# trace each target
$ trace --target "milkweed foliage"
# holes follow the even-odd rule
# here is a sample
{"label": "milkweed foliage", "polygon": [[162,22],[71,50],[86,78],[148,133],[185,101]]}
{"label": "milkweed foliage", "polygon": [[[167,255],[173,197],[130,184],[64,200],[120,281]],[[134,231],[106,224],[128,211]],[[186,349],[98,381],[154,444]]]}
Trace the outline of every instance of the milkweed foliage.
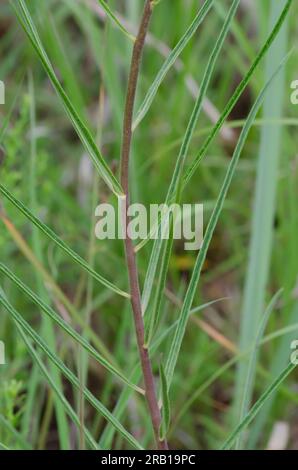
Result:
{"label": "milkweed foliage", "polygon": [[[290,362],[292,340],[298,336],[297,269],[297,232],[298,167],[294,135],[298,109],[291,102],[291,83],[297,78],[295,41],[297,4],[291,0],[269,0],[245,2],[238,0],[112,1],[90,0],[13,0],[0,7],[0,79],[5,85],[5,104],[1,104],[0,155],[0,340],[5,344],[5,364],[0,365],[0,449],[147,449],[167,444],[173,449],[254,449],[270,447],[272,434],[278,421],[285,421],[289,435],[283,447],[297,448],[293,410],[297,402],[295,364]],[[200,251],[183,251],[183,244],[171,235],[169,239],[146,239],[134,245],[135,273],[125,255],[123,240],[97,240],[95,236],[95,206],[104,201],[116,206],[127,192],[120,175],[126,150],[129,157],[127,188],[131,200],[148,206],[153,203],[204,203],[204,239]],[[143,46],[139,51],[143,6],[153,9]],[[130,281],[136,273],[140,286],[137,300]],[[132,143],[125,149],[125,135],[132,130]],[[141,315],[139,319],[131,309],[137,302]],[[133,77],[138,53],[141,58],[137,75]],[[140,344],[139,325],[144,329],[144,344]],[[150,368],[144,369],[144,354],[149,356]],[[154,412],[158,415],[158,430],[154,426]],[[129,94],[136,90],[135,101]]]}

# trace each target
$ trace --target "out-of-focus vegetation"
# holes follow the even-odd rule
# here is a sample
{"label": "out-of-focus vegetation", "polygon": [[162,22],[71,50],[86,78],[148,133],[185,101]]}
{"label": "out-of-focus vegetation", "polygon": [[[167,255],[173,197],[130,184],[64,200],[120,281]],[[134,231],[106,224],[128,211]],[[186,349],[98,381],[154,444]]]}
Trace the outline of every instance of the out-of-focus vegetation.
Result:
{"label": "out-of-focus vegetation", "polygon": [[[99,156],[83,146],[76,127],[84,122],[110,170],[106,180],[118,182],[123,114],[132,46],[144,4],[143,0],[110,0],[108,12],[98,0],[19,0],[0,3],[0,78],[6,85],[6,105],[0,105],[0,255],[0,340],[5,343],[6,364],[0,366],[0,446],[16,449],[67,449],[88,448],[123,449],[153,447],[153,436],[145,399],[133,385],[142,386],[130,302],[121,294],[128,292],[127,272],[122,240],[95,240],[95,207],[101,202],[118,202],[91,162]],[[291,82],[298,79],[297,52],[295,48],[272,81],[272,76],[296,42],[298,4],[294,0],[271,47],[260,53],[288,1],[284,0],[241,0],[212,72],[207,67],[233,1],[215,0],[163,79],[145,116],[135,127],[131,160],[131,190],[134,203],[164,203],[181,146],[200,89],[210,80],[186,158],[183,177],[199,155],[202,159],[183,190],[181,202],[204,204],[205,227],[216,209],[219,216],[200,274],[196,272],[198,252],[184,251],[182,242],[175,240],[160,306],[159,322],[150,346],[157,387],[161,395],[160,362],[167,364],[165,375],[175,366],[169,397],[171,419],[168,434],[170,449],[218,449],[247,416],[250,422],[233,437],[232,447],[252,449],[277,447],[273,437],[282,448],[298,449],[297,405],[297,371],[283,375],[290,361],[292,341],[298,338],[298,211],[298,164],[296,132],[298,107],[291,103]],[[155,6],[142,62],[135,117],[164,62],[181,39],[205,2],[194,0],[161,0]],[[259,56],[260,62],[208,147],[203,147],[237,87]],[[248,132],[221,212],[218,205],[222,187],[244,124]],[[174,339],[183,314],[189,313],[184,300],[191,297],[187,286],[192,282],[194,297],[180,351]],[[137,259],[142,289],[154,244],[150,241],[138,251]],[[163,265],[159,260],[150,292],[148,315],[153,315]],[[258,114],[245,122],[265,83],[271,83],[263,96],[264,102]],[[60,89],[49,81],[54,75],[70,100],[63,103]],[[77,254],[89,265],[87,270],[73,259]],[[61,240],[46,235],[45,223]],[[25,17],[21,5],[27,5],[31,23]],[[21,203],[36,217],[35,223],[22,208]],[[249,411],[255,402],[260,405],[255,416]],[[41,62],[46,52],[53,68]],[[34,34],[41,39],[34,51]],[[276,382],[269,397],[265,391]],[[112,282],[112,288],[99,278]]]}

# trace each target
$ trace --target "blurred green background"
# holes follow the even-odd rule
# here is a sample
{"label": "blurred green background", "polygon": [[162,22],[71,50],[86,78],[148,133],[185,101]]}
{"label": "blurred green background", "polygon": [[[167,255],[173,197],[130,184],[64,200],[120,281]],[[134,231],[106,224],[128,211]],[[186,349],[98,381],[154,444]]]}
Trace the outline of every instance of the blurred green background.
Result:
{"label": "blurred green background", "polygon": [[[298,337],[298,210],[298,170],[297,139],[298,107],[291,103],[291,82],[298,79],[297,52],[295,48],[282,71],[267,94],[264,106],[251,129],[209,250],[192,307],[209,304],[190,318],[177,366],[171,394],[172,421],[169,438],[170,447],[180,449],[214,449],[220,447],[236,423],[242,394],[241,376],[248,362],[237,357],[228,368],[227,363],[254,341],[261,316],[275,293],[282,288],[269,319],[256,367],[252,400],[256,400],[289,361],[291,340]],[[124,290],[128,289],[122,241],[99,241],[94,238],[95,206],[102,202],[117,202],[97,175],[34,50],[23,31],[9,2],[0,1],[0,78],[6,86],[6,103],[0,106],[1,133],[0,182],[102,275]],[[123,112],[132,43],[106,16],[97,0],[29,0],[27,4],[43,44],[60,81],[82,119],[86,122],[113,172],[118,176]],[[1,216],[0,245],[1,261],[79,332],[129,376],[138,358],[129,302],[91,279],[1,195]],[[146,205],[164,202],[182,140],[209,57],[231,2],[215,1],[212,8],[163,81],[149,111],[134,133],[131,173],[132,199]],[[6,365],[0,366],[0,442],[10,448],[79,448],[81,443],[79,428],[70,422],[32,359],[5,309],[0,306],[0,340],[5,341]],[[187,159],[187,165],[192,161],[239,83],[256,57],[286,2],[282,0],[243,0],[216,65]],[[203,203],[206,224],[213,209],[244,120],[262,87],[282,58],[296,44],[298,4],[294,1],[283,28],[266,56],[262,61],[183,194],[183,202]],[[111,410],[117,405],[121,390],[116,380],[93,360],[88,361],[73,341],[47,319],[37,307],[1,274],[0,286],[12,304],[77,376],[80,371],[80,357],[84,364],[84,379],[89,389]],[[162,0],[155,7],[142,65],[137,100],[137,109],[165,59],[189,26],[203,2],[195,0]],[[245,448],[298,448],[297,376],[294,372],[265,405],[245,436]],[[162,308],[159,335],[177,319],[197,253],[183,251],[183,242],[175,242]],[[152,444],[150,421],[143,399],[133,393],[125,399],[120,421],[146,448]],[[96,440],[113,449],[129,449],[129,444],[104,421],[89,405],[85,404],[85,421]],[[135,33],[143,5],[141,0],[109,0],[111,9],[130,32]],[[52,366],[48,366],[73,408],[78,410],[80,395]],[[151,241],[138,254],[140,280],[143,285],[152,247]],[[160,357],[167,354],[170,342],[168,337],[153,355],[154,371],[157,376]]]}

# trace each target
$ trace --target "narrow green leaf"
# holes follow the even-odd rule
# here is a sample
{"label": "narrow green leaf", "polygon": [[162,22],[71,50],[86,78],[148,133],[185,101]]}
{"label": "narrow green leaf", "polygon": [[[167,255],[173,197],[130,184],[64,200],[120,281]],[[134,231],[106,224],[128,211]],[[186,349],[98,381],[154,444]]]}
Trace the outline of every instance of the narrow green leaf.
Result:
{"label": "narrow green leaf", "polygon": [[7,450],[10,450],[6,445],[0,442],[0,450],[5,450],[3,451]]}
{"label": "narrow green leaf", "polygon": [[[28,184],[29,188],[29,200],[30,208],[33,212],[38,209],[37,198],[37,175],[36,175],[38,154],[37,150],[36,125],[36,104],[34,82],[31,70],[28,74],[28,84],[30,100],[30,158]],[[26,400],[24,404],[24,412],[22,416],[21,431],[24,436],[32,436],[32,416],[35,409],[36,399],[39,393],[39,386],[40,376],[38,366],[35,364],[31,371],[30,378],[27,387]],[[71,439],[69,425],[66,412],[60,401],[55,394],[54,399],[54,418],[57,422],[57,431],[59,442],[59,448],[62,450],[69,450]],[[43,316],[39,331],[51,349],[55,352],[57,351],[57,345],[54,325],[51,322],[48,317]],[[39,230],[33,225],[31,232],[32,249],[38,261],[42,264],[44,255],[41,243]],[[46,287],[39,275],[39,271],[35,270],[35,276],[38,293],[44,301],[48,301],[48,292]],[[50,363],[49,370],[60,392],[63,393],[63,384],[61,375],[54,365]]]}
{"label": "narrow green leaf", "polygon": [[213,4],[214,0],[206,0],[193,21],[185,33],[171,52],[161,68],[158,73],[155,79],[149,89],[147,94],[136,115],[133,125],[133,130],[137,127],[147,113],[162,82],[167,73],[176,60],[188,43],[195,33],[197,29],[204,19]]}
{"label": "narrow green leaf", "polygon": [[[77,390],[80,390],[80,384],[77,378],[73,373],[48,347],[43,340],[31,327],[14,308],[0,293],[0,303],[8,312],[14,320],[24,331],[40,348],[48,358],[70,382]],[[107,421],[111,423],[120,434],[134,447],[142,451],[142,448],[138,442],[122,425],[99,400],[85,387],[83,387],[82,391],[86,399]]]}
{"label": "narrow green leaf", "polygon": [[[131,396],[131,389],[126,388],[122,391],[115,407],[113,413],[119,420],[127,408],[127,404]],[[109,423],[101,436],[100,445],[105,449],[110,447],[112,442],[115,430]],[[150,355],[157,351],[160,345],[168,336],[175,327],[178,322],[176,322],[172,325],[166,330],[155,340],[154,340],[150,346]],[[138,382],[141,380],[142,374],[139,364],[136,364],[131,375],[131,379],[134,382]],[[223,300],[226,298],[222,298],[201,305],[194,308],[190,313],[195,313],[206,308],[211,305],[212,305],[221,300]],[[297,327],[298,330],[298,324]]]}
{"label": "narrow green leaf", "polygon": [[183,180],[183,189],[186,186],[195,172],[200,162],[205,155],[210,145],[223,125],[225,120],[232,110],[247,86],[260,62],[267,52],[280,30],[286,18],[293,0],[288,0],[282,12],[269,36],[261,50],[247,73],[238,86],[225,107],[225,108],[217,122],[213,128],[212,132],[210,133],[193,162],[187,170]]}
{"label": "narrow green leaf", "polygon": [[[298,317],[298,302],[297,299],[294,305],[290,312],[289,325],[278,330],[266,336],[271,340],[281,337],[281,339],[273,350],[274,354],[270,356],[271,362],[268,372],[270,377],[274,377],[278,376],[288,362],[289,352],[289,345],[291,345],[292,341],[296,339],[298,334],[297,331],[298,325],[297,321]],[[247,449],[251,449],[256,447],[256,443],[264,428],[274,411],[274,405],[276,397],[276,393],[273,393],[269,399],[266,402],[261,411],[256,418],[251,427],[247,443]],[[285,317],[283,314],[283,322]]]}
{"label": "narrow green leaf", "polygon": [[[148,348],[158,326],[161,313],[162,301],[165,287],[168,268],[169,263],[173,244],[173,240],[172,233],[173,229],[171,225],[171,231],[169,235],[169,240],[166,240],[162,245],[161,255],[158,263],[159,267],[159,271],[157,276],[156,289],[153,297],[153,301],[151,301],[151,311],[147,315],[145,325],[145,334],[146,332],[145,341]],[[150,296],[153,286],[153,279],[150,288]],[[144,289],[146,285],[147,276],[146,275]],[[150,273],[150,262],[149,264],[149,275]],[[143,314],[147,313],[143,309]],[[154,244],[153,250],[155,246]],[[148,289],[148,283],[147,286]]]}
{"label": "narrow green leaf", "polygon": [[[169,335],[178,325],[179,323],[179,319],[178,319],[168,327],[162,331],[158,337],[151,343],[150,347],[150,351],[155,351],[158,347]],[[216,299],[200,305],[190,310],[190,315],[196,314],[197,313],[223,300],[226,300],[230,298],[228,297],[224,297],[222,298]]]}
{"label": "narrow green leaf", "polygon": [[32,45],[37,53],[44,68],[49,77],[56,92],[60,98],[67,113],[76,131],[79,138],[89,154],[97,170],[110,189],[118,196],[123,196],[123,191],[120,184],[113,174],[99,150],[89,130],[83,122],[68,96],[67,96],[56,75],[41,41],[29,11],[24,1],[25,0],[15,0],[19,7],[19,8],[13,4],[15,11],[20,22]]}
{"label": "narrow green leaf", "polygon": [[[207,91],[214,69],[216,61],[223,46],[226,37],[230,28],[231,23],[236,13],[240,0],[234,0],[209,58],[205,72],[202,81],[200,92],[192,112],[182,143],[166,198],[166,205],[170,204],[173,200],[177,203],[179,199],[178,192],[184,165],[188,152],[190,143],[201,112],[203,101],[206,95]],[[163,244],[168,244],[167,248],[162,250],[163,254],[163,259],[162,263],[163,268],[160,272],[159,290],[163,291],[172,247],[172,241],[163,240],[162,237],[157,237],[154,243],[152,250],[146,275],[142,297],[142,301],[143,313],[145,313],[150,299],[154,281],[156,277],[156,271],[159,264],[160,255]],[[161,298],[161,292],[157,292],[157,298]]]}
{"label": "narrow green leaf", "polygon": [[23,450],[32,450],[32,446],[25,440],[19,431],[15,429],[13,425],[1,414],[0,415],[0,424],[2,429],[4,428],[7,432],[11,433],[16,442],[20,445]]}
{"label": "narrow green leaf", "polygon": [[48,305],[26,285],[10,270],[2,263],[0,263],[0,271],[5,275],[23,292],[37,305],[41,308],[44,313],[50,318],[70,336],[78,343],[97,361],[110,372],[114,375],[119,378],[125,383],[137,391],[142,392],[140,388],[132,383],[108,361],[99,353],[78,333],[69,325]]}
{"label": "narrow green leaf", "polygon": [[167,381],[164,369],[162,362],[160,364],[160,379],[161,385],[162,407],[162,421],[160,431],[160,439],[161,441],[165,440],[166,437],[170,426],[171,415],[170,408],[170,403],[168,390]]}
{"label": "narrow green leaf", "polygon": [[[278,206],[276,202],[280,179],[279,167],[283,159],[284,143],[281,127],[274,127],[268,124],[261,128],[259,149],[256,164],[256,175],[250,227],[250,236],[245,277],[243,299],[241,309],[240,338],[239,343],[241,349],[245,349],[255,336],[260,318],[264,309],[267,287],[271,280],[271,257],[273,253],[274,240],[276,231],[274,226],[275,214]],[[274,118],[279,119],[283,116],[285,100],[287,96],[286,85],[286,69],[279,77],[271,91],[270,95],[266,97],[261,118],[270,119]],[[272,71],[284,55],[288,44],[288,31],[291,18],[289,16],[269,52],[264,65],[264,81],[271,75]],[[247,363],[243,361],[236,370],[233,411],[234,425],[239,421],[238,412],[243,391],[243,385],[246,377]],[[286,3],[286,0],[275,1],[271,0],[266,23],[270,29]],[[252,427],[252,432],[255,425],[260,419],[268,405],[265,406]],[[281,371],[286,363],[286,359],[277,371],[273,371],[275,376]],[[279,363],[281,355],[279,355],[276,359]],[[272,357],[272,367],[275,362]]]}
{"label": "narrow green leaf", "polygon": [[113,21],[116,25],[127,37],[133,41],[135,41],[135,36],[134,36],[124,27],[110,8],[107,3],[103,0],[98,0],[98,2],[104,10],[109,18]]}
{"label": "narrow green leaf", "polygon": [[[15,323],[16,327],[28,350],[31,356],[33,361],[39,368],[45,377],[49,385],[56,395],[63,407],[65,411],[70,417],[75,424],[79,427],[81,426],[80,420],[78,416],[63,394],[61,392],[59,387],[51,376],[47,370],[38,354],[36,352],[23,330],[16,321]],[[99,446],[84,425],[84,429],[83,429],[85,437],[91,448],[95,450],[100,450]]]}
{"label": "narrow green leaf", "polygon": [[[201,384],[187,400],[183,405],[178,414],[175,418],[175,425],[179,422],[181,418],[191,406],[198,398],[201,395],[226,371],[232,367],[240,361],[244,359],[252,353],[254,348],[250,346],[250,348],[237,354],[228,361],[224,363],[221,367],[217,368],[215,372],[205,381]],[[298,331],[298,323],[278,330],[262,338],[258,345],[258,348],[263,345],[268,343],[273,340],[281,336],[285,336],[289,331]]]}
{"label": "narrow green leaf", "polygon": [[1,123],[0,134],[0,145],[2,142],[5,134],[10,121],[11,117],[20,94],[23,82],[24,77],[22,74],[20,81],[20,82],[15,93],[13,100],[7,113],[5,113],[5,117]]}
{"label": "narrow green leaf", "polygon": [[67,254],[74,261],[79,265],[85,269],[90,275],[100,283],[106,287],[110,289],[119,295],[128,298],[131,296],[129,294],[123,291],[106,279],[99,274],[82,258],[65,243],[62,239],[57,236],[55,232],[33,215],[31,211],[20,201],[13,196],[8,189],[6,189],[0,182],[0,193],[4,196],[29,220],[38,228],[49,238]]}
{"label": "narrow green leaf", "polygon": [[[240,402],[240,422],[242,421],[248,412],[253,389],[257,359],[258,348],[259,348],[264,332],[270,316],[282,292],[282,288],[274,295],[269,304],[260,322],[259,328],[254,342],[247,370],[246,375],[245,385],[243,389],[243,393]],[[236,442],[236,449],[240,449],[242,444],[241,437],[240,433]]]}
{"label": "narrow green leaf", "polygon": [[226,450],[230,449],[240,433],[248,426],[258,413],[262,407],[270,397],[278,388],[291,372],[295,369],[296,365],[291,363],[290,362],[287,366],[280,374],[272,383],[257,401],[242,421],[234,430],[222,446],[222,450]]}
{"label": "narrow green leaf", "polygon": [[[233,357],[221,367],[217,368],[215,372],[205,381],[195,391],[185,402],[177,415],[175,415],[174,423],[175,425],[179,422],[181,418],[202,393],[210,387],[218,378],[222,376],[224,372],[235,365],[238,361],[242,360],[252,352],[252,348],[249,348],[248,350],[238,354]],[[297,331],[298,329],[298,323],[285,327],[265,336],[260,342],[259,346],[266,344],[271,341],[290,332]],[[121,394],[114,411],[115,416],[120,419],[126,408],[128,400],[131,395],[131,389],[125,389]],[[111,444],[115,429],[108,424],[100,442],[103,448],[108,448]],[[171,331],[176,326],[178,322],[176,322],[159,336],[152,344],[150,348],[151,353],[155,352],[163,340],[167,338]],[[136,366],[132,374],[134,381],[137,382],[141,377],[141,373],[140,368]],[[217,300],[197,307],[191,310],[191,313],[201,310],[222,299]]]}
{"label": "narrow green leaf", "polygon": [[240,156],[250,129],[258,111],[263,102],[266,93],[272,82],[283,67],[289,56],[289,53],[280,64],[271,77],[267,82],[261,91],[250,112],[239,138],[230,163],[222,186],[207,227],[202,246],[197,257],[190,281],[185,297],[180,315],[179,322],[174,335],[166,365],[166,373],[169,387],[171,383],[185,332],[188,319],[203,264],[216,226],[224,204],[225,199],[234,175],[237,165]]}

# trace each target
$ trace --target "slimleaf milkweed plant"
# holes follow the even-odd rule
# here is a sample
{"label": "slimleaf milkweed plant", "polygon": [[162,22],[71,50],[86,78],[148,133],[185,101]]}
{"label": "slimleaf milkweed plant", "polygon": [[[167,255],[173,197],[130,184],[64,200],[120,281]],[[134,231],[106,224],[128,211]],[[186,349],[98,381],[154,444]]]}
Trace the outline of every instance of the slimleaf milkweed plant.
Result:
{"label": "slimleaf milkweed plant", "polygon": [[[134,147],[134,139],[153,108],[162,84],[180,56],[184,55],[195,33],[200,36],[205,20],[215,14],[216,0],[205,0],[184,32],[159,68],[139,106],[135,105],[142,94],[138,86],[141,74],[143,53],[152,41],[150,30],[151,23],[166,1],[147,0],[140,2],[143,8],[137,31],[133,31],[128,22],[105,1],[95,0],[86,6],[81,2],[65,2],[59,14],[63,18],[68,8],[81,22],[83,14],[92,39],[89,46],[96,49],[98,36],[90,11],[98,13],[105,22],[103,41],[108,41],[112,30],[132,47],[125,97],[117,112],[123,108],[121,128],[122,132],[119,178],[101,149],[99,133],[95,139],[85,116],[77,106],[82,97],[70,95],[71,90],[79,90],[66,57],[59,53],[60,42],[51,21],[42,16],[49,41],[56,53],[58,69],[50,59],[34,17],[38,15],[38,6],[34,1],[35,10],[24,0],[11,0],[11,6],[63,107],[75,132],[95,170],[94,195],[100,180],[105,184],[106,197],[116,197],[124,206],[124,241],[125,263],[129,289],[98,271],[91,255],[87,260],[38,216],[35,192],[32,188],[29,207],[22,201],[19,193],[14,194],[1,180],[0,194],[9,204],[1,206],[0,217],[10,237],[37,274],[39,288],[37,292],[1,259],[0,266],[1,278],[0,303],[13,322],[32,360],[33,367],[28,391],[27,407],[21,423],[14,429],[1,412],[0,417],[6,432],[0,433],[0,447],[5,449],[12,445],[21,448],[35,447],[35,443],[29,440],[30,418],[41,375],[48,384],[49,395],[44,418],[40,415],[41,425],[38,448],[45,446],[53,408],[56,419],[60,448],[70,449],[69,419],[80,436],[79,447],[99,450],[116,447],[141,449],[153,447],[164,451],[174,446],[173,429],[195,398],[189,398],[176,416],[172,401],[174,380],[188,323],[203,306],[193,308],[195,298],[203,267],[220,218],[245,144],[269,90],[288,62],[290,55],[288,50],[283,51],[278,65],[266,75],[265,85],[256,89],[257,98],[248,113],[236,143],[223,180],[219,183],[201,248],[195,256],[182,295],[175,298],[178,316],[169,326],[162,322],[166,301],[173,297],[167,288],[174,244],[172,215],[168,219],[170,239],[156,238],[150,251],[150,237],[136,245],[130,236],[128,208],[136,193],[133,182],[139,162]],[[273,26],[227,102],[192,159],[189,154],[196,136],[199,119],[206,103],[208,90],[229,34],[234,27],[239,38],[244,40],[234,22],[240,7],[240,0],[233,0],[212,45],[192,109],[181,137],[180,147],[164,203],[181,203],[191,181],[210,147],[244,94],[288,19],[292,0],[285,1]],[[106,295],[117,299],[118,304],[125,302],[129,311],[117,333],[118,354],[113,355],[93,329],[89,314],[96,305],[86,308],[90,311],[84,316],[78,307],[82,294],[79,289],[73,302],[63,291],[53,273],[45,268],[40,238],[42,234],[58,252],[64,254],[82,270],[82,286],[86,279],[92,304],[92,286],[98,284]],[[241,415],[231,434],[224,436],[222,449],[243,446],[243,432],[296,366],[290,363],[271,380],[251,408],[248,393],[252,394],[257,354],[266,325],[262,323],[250,350],[239,351],[209,325],[197,319],[205,332],[238,355],[207,380],[208,385],[243,356],[250,360],[247,381],[249,390],[242,395]],[[42,313],[43,327],[37,332],[10,299],[10,284]],[[31,140],[31,185],[36,187],[36,123],[33,78],[29,73]],[[74,372],[67,359],[67,351],[56,344],[55,331],[63,331],[71,341],[72,347],[79,354],[78,374]],[[112,70],[110,58],[102,62],[102,75],[107,79],[99,94],[104,103],[106,90],[117,96],[118,90],[113,79],[118,70]],[[9,215],[10,207],[21,217],[30,222],[33,232],[33,248],[26,241]],[[95,371],[104,370],[109,374],[101,398],[89,385],[89,369]],[[148,406],[135,419],[143,432],[134,432],[133,426],[123,424],[127,407],[139,406],[144,400]],[[121,356],[132,324],[134,325],[137,353],[126,351],[129,373]],[[79,403],[75,407],[65,391],[65,378]],[[270,303],[265,315],[267,321],[280,295],[280,291]],[[85,402],[91,405],[95,420],[87,419]],[[8,123],[3,123],[0,139],[5,140]],[[116,395],[114,409],[110,410],[112,390]],[[145,251],[149,255],[146,264],[140,259]],[[94,239],[90,236],[90,254],[94,249]],[[158,231],[162,222],[158,220],[154,229]],[[99,305],[106,300],[99,298]]]}

